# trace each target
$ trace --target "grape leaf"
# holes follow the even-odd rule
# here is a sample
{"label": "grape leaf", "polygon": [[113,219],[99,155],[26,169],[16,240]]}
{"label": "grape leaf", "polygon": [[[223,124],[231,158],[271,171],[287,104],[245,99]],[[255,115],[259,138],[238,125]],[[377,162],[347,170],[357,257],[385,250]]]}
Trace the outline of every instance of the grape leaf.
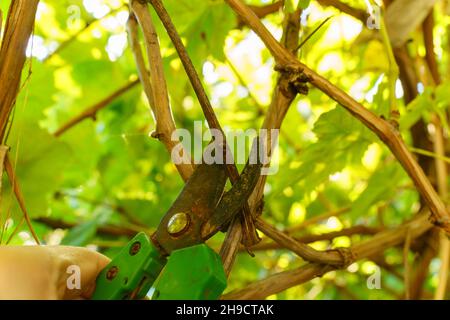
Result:
{"label": "grape leaf", "polygon": [[341,107],[337,107],[326,113],[322,114],[315,124],[313,131],[318,141],[306,147],[301,156],[302,163],[298,169],[287,170],[286,175],[291,178],[282,179],[284,185],[293,185],[300,182],[305,191],[310,191],[328,179],[330,175],[340,171],[346,166],[352,164],[361,164],[361,159],[369,145],[377,139],[373,133]]}

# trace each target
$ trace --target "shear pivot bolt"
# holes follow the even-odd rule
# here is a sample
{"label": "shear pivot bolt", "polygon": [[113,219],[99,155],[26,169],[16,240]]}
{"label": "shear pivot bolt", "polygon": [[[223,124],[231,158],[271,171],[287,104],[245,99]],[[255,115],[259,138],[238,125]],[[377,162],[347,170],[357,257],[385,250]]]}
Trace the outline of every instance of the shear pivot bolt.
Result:
{"label": "shear pivot bolt", "polygon": [[118,267],[114,266],[112,267],[107,271],[106,277],[109,281],[110,280],[114,279],[117,275],[119,271]]}
{"label": "shear pivot bolt", "polygon": [[139,241],[135,241],[137,242],[134,242],[130,248],[129,253],[129,254],[133,256],[134,255],[135,255],[139,252],[141,247],[141,243]]}
{"label": "shear pivot bolt", "polygon": [[171,217],[168,223],[167,229],[169,233],[169,234],[174,235],[180,234],[186,230],[189,224],[189,215],[185,213],[177,213]]}

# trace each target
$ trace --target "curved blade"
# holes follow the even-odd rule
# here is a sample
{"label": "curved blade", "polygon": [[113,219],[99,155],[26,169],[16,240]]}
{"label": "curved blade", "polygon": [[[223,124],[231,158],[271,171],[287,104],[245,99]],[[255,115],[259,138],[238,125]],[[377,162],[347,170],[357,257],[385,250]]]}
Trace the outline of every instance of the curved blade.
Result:
{"label": "curved blade", "polygon": [[[221,164],[208,164],[202,163],[197,166],[194,172],[171,207],[162,219],[155,234],[151,237],[154,241],[166,254],[170,254],[175,249],[186,247],[203,242],[201,231],[202,227],[211,217],[218,202],[222,195],[227,178],[226,169],[225,165]],[[187,225],[183,230],[177,233],[169,233],[168,228],[169,223],[173,216],[179,213],[185,214],[187,218]]]}
{"label": "curved blade", "polygon": [[229,224],[234,217],[244,205],[253,191],[260,177],[262,165],[261,163],[253,164],[247,163],[238,180],[227,193],[224,194],[210,219],[204,226],[202,232],[202,238],[206,240],[220,230],[221,227]]}

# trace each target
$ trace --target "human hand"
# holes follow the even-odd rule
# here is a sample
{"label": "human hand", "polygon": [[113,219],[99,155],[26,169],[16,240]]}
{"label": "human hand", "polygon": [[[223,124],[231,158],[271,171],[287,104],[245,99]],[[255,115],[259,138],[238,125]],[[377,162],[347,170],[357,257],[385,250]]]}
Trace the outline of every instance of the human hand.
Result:
{"label": "human hand", "polygon": [[[65,246],[0,246],[0,299],[22,299],[26,300],[43,299],[89,299],[95,290],[95,282],[98,274],[110,261],[107,257],[85,248]],[[79,270],[79,288],[70,288],[67,281],[72,274],[69,270],[70,265]]]}

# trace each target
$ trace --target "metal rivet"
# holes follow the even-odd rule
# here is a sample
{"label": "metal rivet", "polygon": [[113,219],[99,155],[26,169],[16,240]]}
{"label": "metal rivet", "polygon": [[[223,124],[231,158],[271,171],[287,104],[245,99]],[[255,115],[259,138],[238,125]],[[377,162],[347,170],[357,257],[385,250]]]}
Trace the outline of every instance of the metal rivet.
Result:
{"label": "metal rivet", "polygon": [[129,253],[129,254],[133,256],[134,255],[135,255],[139,252],[141,247],[141,243],[138,241],[137,241],[133,243],[130,248]]}
{"label": "metal rivet", "polygon": [[189,224],[189,214],[180,212],[173,215],[170,219],[168,223],[167,229],[170,235],[175,235],[179,234],[186,230]]}
{"label": "metal rivet", "polygon": [[119,268],[115,266],[111,267],[107,272],[106,277],[109,281],[110,280],[114,279],[117,275],[119,271]]}

